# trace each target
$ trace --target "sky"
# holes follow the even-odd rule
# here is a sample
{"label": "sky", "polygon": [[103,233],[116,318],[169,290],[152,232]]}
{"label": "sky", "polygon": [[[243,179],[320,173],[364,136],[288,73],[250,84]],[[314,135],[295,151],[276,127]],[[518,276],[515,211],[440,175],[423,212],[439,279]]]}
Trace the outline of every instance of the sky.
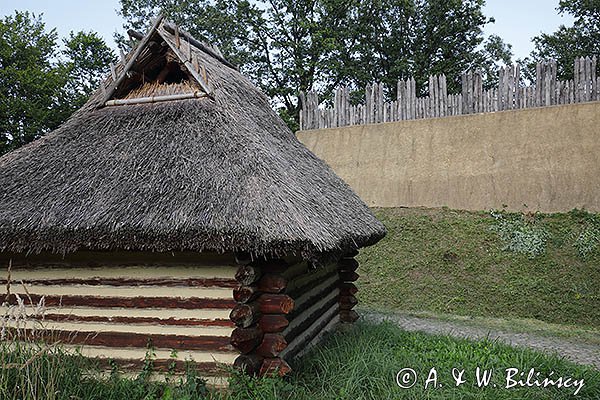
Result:
{"label": "sky", "polygon": [[[43,19],[46,23],[47,28],[56,28],[59,37],[67,37],[70,31],[97,31],[111,47],[116,48],[113,38],[113,33],[122,31],[122,18],[115,12],[119,7],[119,0],[0,0],[0,17],[11,14],[16,10],[26,10],[38,14],[43,13]],[[531,38],[543,32],[550,33],[562,24],[571,26],[573,19],[569,16],[559,16],[556,10],[559,0],[487,0],[484,12],[486,16],[495,18],[496,22],[487,26],[485,30],[486,35],[497,34],[513,46],[514,59],[525,58],[533,48]]]}

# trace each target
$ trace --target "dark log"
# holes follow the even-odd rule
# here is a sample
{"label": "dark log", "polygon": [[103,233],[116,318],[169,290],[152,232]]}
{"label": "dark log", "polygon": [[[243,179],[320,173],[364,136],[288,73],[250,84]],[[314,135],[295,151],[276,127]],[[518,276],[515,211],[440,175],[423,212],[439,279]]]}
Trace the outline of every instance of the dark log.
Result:
{"label": "dark log", "polygon": [[352,282],[356,281],[359,277],[359,276],[356,272],[352,271],[342,271],[339,273],[340,279],[341,281],[346,282]]}
{"label": "dark log", "polygon": [[[72,295],[56,296],[40,295],[32,294],[27,296],[21,295],[28,305],[30,298],[32,303],[37,304],[43,296],[46,306],[76,306],[99,307],[138,308],[163,308],[196,309],[208,308],[229,309],[235,307],[236,303],[233,299],[187,298],[155,297],[116,297],[84,296]],[[12,294],[5,300],[11,304],[16,304],[16,297]]]}
{"label": "dark log", "polygon": [[329,279],[333,276],[338,276],[339,273],[337,264],[330,264],[316,270],[308,271],[292,280],[289,280],[286,291],[287,294],[294,298],[298,298],[303,294],[309,291],[317,285]]}
{"label": "dark log", "polygon": [[294,310],[287,316],[290,321],[298,315],[332,293],[338,290],[340,283],[337,272],[334,272],[334,274],[326,279],[319,282],[319,284],[306,289],[306,291],[299,296],[295,298]]}
{"label": "dark log", "polygon": [[358,300],[354,296],[350,295],[351,296],[340,296],[339,301],[341,310],[350,310],[358,304]]}
{"label": "dark log", "polygon": [[262,342],[255,350],[255,354],[265,357],[275,357],[283,350],[287,347],[287,343],[285,339],[281,334],[273,333],[268,333],[264,335]]}
{"label": "dark log", "polygon": [[355,259],[351,258],[346,258],[348,259],[340,259],[338,263],[339,269],[342,271],[354,271],[358,268],[359,264]]}
{"label": "dark log", "polygon": [[357,287],[352,283],[346,282],[340,284],[340,295],[343,296],[355,295],[358,291]]}
{"label": "dark log", "polygon": [[257,326],[255,326],[248,328],[237,328],[232,332],[230,341],[231,345],[244,354],[248,353],[254,349],[262,342],[263,338],[263,334]]}
{"label": "dark log", "polygon": [[327,300],[327,296],[323,296],[323,299],[311,306],[311,309],[304,312],[298,315],[295,315],[293,320],[290,320],[290,327],[284,331],[284,336],[289,343],[305,331],[317,320],[334,308],[339,308],[338,300],[338,296],[332,296]]}
{"label": "dark log", "polygon": [[283,331],[289,324],[289,322],[285,315],[279,314],[265,314],[260,317],[258,324],[259,328],[265,333],[274,333]]}
{"label": "dark log", "polygon": [[268,293],[280,293],[286,289],[287,285],[287,280],[282,276],[278,274],[267,273],[259,280],[258,284],[258,288],[261,292]]}
{"label": "dark log", "polygon": [[254,354],[241,354],[234,362],[234,367],[244,373],[251,376],[259,374],[264,358]]}
{"label": "dark log", "polygon": [[246,303],[251,301],[255,299],[260,293],[256,286],[250,286],[240,285],[233,290],[233,296],[236,301],[240,303]]}
{"label": "dark log", "polygon": [[352,323],[359,319],[359,316],[357,312],[353,310],[340,310],[339,315],[340,321],[344,323]]}
{"label": "dark log", "polygon": [[[18,338],[26,337],[30,337],[54,343],[59,341],[63,343],[74,344],[83,344],[91,346],[99,346],[129,348],[146,348],[150,342],[155,348],[164,348],[182,350],[231,351],[230,338],[223,336],[198,336],[176,335],[147,334],[127,332],[83,332],[60,330],[54,329],[50,330],[32,329],[20,329],[18,332]],[[11,339],[16,332],[14,328],[7,328],[8,336]]]}
{"label": "dark log", "polygon": [[142,40],[144,36],[145,35],[132,29],[129,29],[127,32],[128,36],[131,38],[137,39],[138,40]]}
{"label": "dark log", "polygon": [[235,276],[236,279],[240,284],[248,286],[258,281],[261,277],[262,273],[260,268],[251,264],[247,265],[240,266]]}
{"label": "dark log", "polygon": [[232,321],[224,319],[208,319],[186,318],[181,319],[173,317],[168,318],[148,317],[105,316],[81,316],[70,314],[45,314],[39,317],[33,316],[27,318],[54,321],[92,322],[132,324],[151,324],[177,326],[207,326],[234,327]]}
{"label": "dark log", "polygon": [[279,358],[268,358],[264,360],[259,373],[260,376],[273,375],[278,375],[282,377],[290,373],[292,370],[287,362]]}
{"label": "dark log", "polygon": [[[51,285],[55,286],[78,285],[103,286],[148,286],[185,287],[214,287],[235,288],[238,284],[236,280],[227,278],[150,278],[146,279],[130,278],[89,278],[85,279],[75,278],[65,278],[63,279],[29,279],[24,281],[24,285]],[[0,285],[7,285],[7,280],[0,280]]]}
{"label": "dark log", "polygon": [[282,294],[262,294],[258,300],[260,312],[264,314],[289,314],[294,308],[294,300],[290,297],[286,295]]}
{"label": "dark log", "polygon": [[234,322],[237,326],[242,328],[246,328],[254,324],[260,317],[259,304],[256,302],[252,303],[246,304],[237,304],[230,313],[230,320]]}

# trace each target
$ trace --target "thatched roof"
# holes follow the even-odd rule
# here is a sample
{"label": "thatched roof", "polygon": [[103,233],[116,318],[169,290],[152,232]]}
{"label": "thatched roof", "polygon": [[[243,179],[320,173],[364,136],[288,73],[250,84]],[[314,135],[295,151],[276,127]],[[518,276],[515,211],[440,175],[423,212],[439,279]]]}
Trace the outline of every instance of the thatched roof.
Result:
{"label": "thatched roof", "polygon": [[[145,104],[105,106],[105,99],[125,99],[139,96],[148,90],[154,95],[189,90],[190,85],[202,89],[195,79],[162,83],[139,81],[140,72],[148,75],[165,68],[165,60],[173,56],[170,46],[177,40],[161,24],[149,34],[153,43],[141,52],[129,70],[124,67],[131,53],[85,105],[57,130],[0,158],[0,251],[43,251],[68,252],[80,249],[173,251],[186,250],[246,251],[256,254],[285,254],[301,252],[307,258],[319,253],[345,251],[376,243],[385,233],[384,228],[360,199],[327,165],[305,148],[272,109],[267,98],[235,69],[226,65],[210,51],[191,46],[191,54],[197,73],[205,78],[210,88],[210,97]],[[120,75],[126,78],[116,87]]]}

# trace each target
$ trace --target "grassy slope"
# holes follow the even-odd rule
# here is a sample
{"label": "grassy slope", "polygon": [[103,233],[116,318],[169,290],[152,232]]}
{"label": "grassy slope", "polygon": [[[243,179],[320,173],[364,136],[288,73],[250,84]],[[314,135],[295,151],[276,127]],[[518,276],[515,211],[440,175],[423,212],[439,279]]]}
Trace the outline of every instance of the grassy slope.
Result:
{"label": "grassy slope", "polygon": [[358,258],[360,262],[359,299],[366,305],[393,309],[505,318],[532,318],[548,322],[592,327],[600,325],[600,257],[597,252],[586,259],[581,258],[572,244],[582,225],[584,216],[579,213],[543,215],[540,223],[551,235],[545,254],[530,260],[527,256],[503,250],[504,244],[496,233],[489,229],[495,223],[488,213],[457,211],[442,209],[379,209],[375,213],[388,229],[388,235],[377,245],[363,250]]}

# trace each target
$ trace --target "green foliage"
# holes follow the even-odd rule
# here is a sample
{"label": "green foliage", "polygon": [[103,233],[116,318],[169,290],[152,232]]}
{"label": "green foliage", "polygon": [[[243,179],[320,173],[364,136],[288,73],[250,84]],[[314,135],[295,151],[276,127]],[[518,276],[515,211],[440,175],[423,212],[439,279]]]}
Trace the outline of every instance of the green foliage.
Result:
{"label": "green foliage", "polygon": [[591,214],[578,210],[574,210],[570,213],[575,217],[579,217],[582,221],[580,230],[576,233],[576,237],[573,245],[577,250],[581,257],[586,258],[590,257],[595,254],[597,254],[600,249],[600,215],[596,214]]}
{"label": "green foliage", "polygon": [[[595,214],[579,212],[575,213],[537,215],[534,225],[548,233],[544,255],[532,258],[528,255],[505,250],[506,243],[492,228],[499,223],[487,213],[436,209],[375,209],[376,216],[386,225],[388,233],[377,245],[363,249],[358,257],[360,278],[357,282],[359,302],[373,307],[420,312],[424,311],[437,313],[500,318],[528,319],[584,327],[600,327],[600,251],[590,252],[584,259],[574,245],[577,236]],[[522,219],[520,213],[505,218]]]}
{"label": "green foliage", "polygon": [[27,143],[56,128],[70,116],[85,100],[98,81],[98,76],[107,66],[106,62],[114,58],[113,53],[96,34],[79,32],[70,36],[65,42],[66,50],[59,51],[55,29],[47,32],[41,17],[25,12],[16,12],[0,21],[0,155]]}
{"label": "green foliage", "polygon": [[574,25],[569,27],[562,25],[553,33],[543,33],[532,39],[535,47],[527,60],[530,78],[534,75],[535,67],[535,62],[547,59],[556,59],[558,63],[558,79],[573,79],[573,63],[575,58],[586,56],[600,55],[600,0],[561,0],[557,9],[560,14],[571,14],[575,19]]}
{"label": "green foliage", "polygon": [[98,88],[103,77],[108,70],[110,63],[116,61],[115,54],[95,32],[82,32],[77,33],[71,32],[68,38],[63,39],[65,48],[61,53],[67,58],[63,65],[67,74],[67,86],[65,90],[71,98],[70,104],[75,109],[83,105],[91,93]]}
{"label": "green foliage", "polygon": [[539,225],[539,219],[537,214],[509,214],[492,210],[491,215],[496,222],[491,228],[493,231],[498,233],[505,245],[504,249],[518,253],[528,255],[531,259],[544,254],[549,235],[547,231]]}
{"label": "green foliage", "polygon": [[390,95],[394,95],[397,78],[415,76],[422,91],[429,74],[444,73],[448,76],[451,89],[458,89],[460,73],[469,68],[492,69],[496,62],[510,60],[510,48],[497,37],[492,37],[484,44],[483,27],[492,21],[484,16],[482,10],[484,0],[387,0],[369,1],[347,0],[274,0],[264,4],[243,0],[229,1],[221,0],[193,2],[175,2],[167,0],[121,0],[120,12],[126,20],[125,28],[145,30],[152,18],[161,9],[169,18],[199,38],[218,44],[227,58],[240,65],[243,72],[251,77],[272,100],[274,106],[284,105],[287,114],[297,122],[299,107],[296,96],[301,91],[316,89],[330,97],[334,87],[344,83],[354,90],[363,90],[366,84],[372,81],[382,81],[388,85]]}

